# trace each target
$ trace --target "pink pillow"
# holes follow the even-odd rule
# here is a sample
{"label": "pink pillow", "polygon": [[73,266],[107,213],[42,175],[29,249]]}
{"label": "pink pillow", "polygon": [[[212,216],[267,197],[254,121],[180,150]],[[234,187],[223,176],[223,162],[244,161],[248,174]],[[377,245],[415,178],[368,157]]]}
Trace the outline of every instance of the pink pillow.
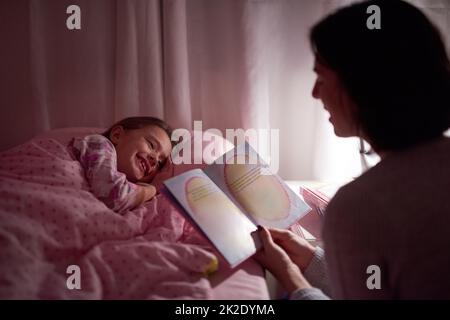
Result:
{"label": "pink pillow", "polygon": [[68,128],[62,128],[50,130],[42,133],[34,137],[33,139],[39,139],[44,138],[54,139],[65,145],[68,144],[73,137],[80,137],[93,134],[100,134],[107,130],[103,128],[89,127],[70,127]]}

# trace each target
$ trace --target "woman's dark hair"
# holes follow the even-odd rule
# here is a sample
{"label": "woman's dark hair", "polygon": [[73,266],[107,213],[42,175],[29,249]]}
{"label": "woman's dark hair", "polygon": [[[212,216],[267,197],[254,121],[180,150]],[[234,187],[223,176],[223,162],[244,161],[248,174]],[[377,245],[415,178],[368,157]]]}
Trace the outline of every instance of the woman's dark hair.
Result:
{"label": "woman's dark hair", "polygon": [[[357,122],[376,150],[389,150],[406,148],[440,136],[450,125],[450,66],[445,47],[438,30],[419,9],[403,1],[397,0],[373,0],[357,3],[341,9],[330,15],[313,27],[310,33],[311,46],[318,61],[335,71],[349,95],[357,105]],[[369,29],[365,24],[370,15],[366,11],[371,4],[380,7],[381,29]]]}
{"label": "woman's dark hair", "polygon": [[171,142],[174,147],[174,143],[171,139],[172,132],[172,128],[164,121],[158,118],[154,117],[147,117],[143,116],[141,117],[130,117],[123,119],[119,121],[113,125],[106,131],[101,134],[110,140],[110,135],[113,128],[117,126],[122,126],[124,130],[129,130],[140,129],[144,127],[151,126],[156,126],[164,130],[167,134]]}

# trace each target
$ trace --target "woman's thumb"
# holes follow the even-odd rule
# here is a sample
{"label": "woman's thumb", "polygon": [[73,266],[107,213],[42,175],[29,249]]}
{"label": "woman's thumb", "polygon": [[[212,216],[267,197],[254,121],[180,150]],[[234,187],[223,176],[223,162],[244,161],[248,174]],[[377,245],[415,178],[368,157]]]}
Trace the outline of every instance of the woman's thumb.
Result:
{"label": "woman's thumb", "polygon": [[273,246],[273,241],[269,231],[266,228],[262,226],[258,226],[259,233],[261,241],[264,247],[268,247]]}

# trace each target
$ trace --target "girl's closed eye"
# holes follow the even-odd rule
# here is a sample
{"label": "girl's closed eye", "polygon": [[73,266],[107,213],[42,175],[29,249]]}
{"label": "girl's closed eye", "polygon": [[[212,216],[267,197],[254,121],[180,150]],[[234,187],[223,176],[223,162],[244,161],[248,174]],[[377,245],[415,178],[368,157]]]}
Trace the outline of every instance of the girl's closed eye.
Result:
{"label": "girl's closed eye", "polygon": [[154,147],[154,143],[150,140],[147,140],[147,142],[151,149],[156,149]]}

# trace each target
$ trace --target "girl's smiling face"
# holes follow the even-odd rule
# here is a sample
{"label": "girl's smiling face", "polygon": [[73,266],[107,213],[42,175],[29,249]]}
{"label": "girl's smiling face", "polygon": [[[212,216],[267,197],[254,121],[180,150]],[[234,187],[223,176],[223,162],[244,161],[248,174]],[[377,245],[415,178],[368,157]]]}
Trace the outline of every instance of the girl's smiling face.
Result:
{"label": "girl's smiling face", "polygon": [[169,156],[172,149],[171,141],[166,132],[158,126],[151,125],[138,129],[124,130],[122,126],[117,126],[111,130],[110,138],[115,147],[117,155],[117,169],[126,175],[128,180],[132,182],[143,182],[150,183],[158,171],[162,167]]}

